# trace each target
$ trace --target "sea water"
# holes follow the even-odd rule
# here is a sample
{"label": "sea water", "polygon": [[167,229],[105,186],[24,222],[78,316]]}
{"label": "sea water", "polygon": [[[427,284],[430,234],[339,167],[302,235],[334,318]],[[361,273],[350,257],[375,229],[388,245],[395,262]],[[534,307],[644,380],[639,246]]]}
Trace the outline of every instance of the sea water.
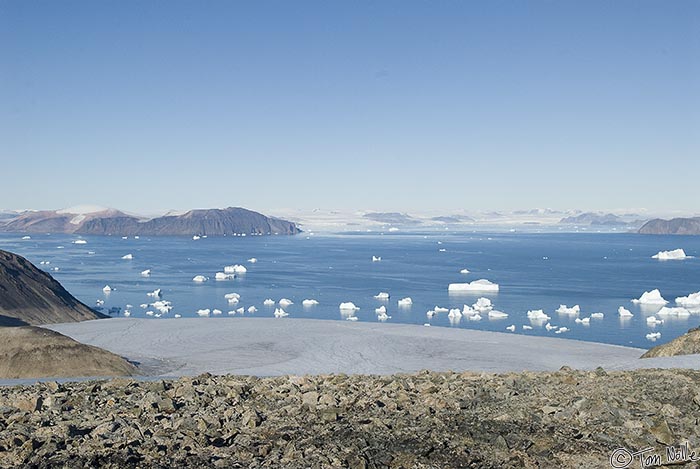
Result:
{"label": "sea water", "polygon": [[[244,316],[272,317],[276,306],[263,306],[263,300],[287,298],[295,303],[285,309],[290,315],[280,321],[302,318],[346,320],[339,308],[340,302],[353,302],[360,308],[354,315],[361,321],[378,321],[375,309],[385,304],[392,323],[429,324],[433,327],[456,327],[504,332],[508,326],[515,325],[515,333],[567,338],[643,347],[655,345],[644,336],[652,331],[662,333],[656,344],[667,342],[700,324],[700,315],[665,318],[665,323],[651,328],[645,320],[659,308],[641,308],[630,301],[657,287],[672,307],[674,299],[700,290],[700,236],[655,236],[613,233],[513,233],[401,232],[247,237],[208,237],[196,241],[189,237],[153,237],[83,236],[88,244],[73,244],[77,235],[32,234],[30,239],[21,239],[23,234],[0,234],[0,248],[23,255],[39,267],[50,272],[70,292],[92,308],[102,299],[105,313],[112,307],[124,309],[130,304],[131,317],[148,317],[139,305],[155,301],[145,293],[161,288],[164,300],[172,302],[173,310],[156,321],[176,315],[194,317],[199,309],[221,309],[225,318],[228,312],[244,306]],[[458,308],[472,304],[481,296],[489,298],[497,310],[509,313],[506,319],[491,319],[450,321],[446,312],[428,318],[425,313],[435,307]],[[483,279],[499,284],[499,293],[449,294],[448,284]],[[582,318],[599,311],[605,317],[585,325],[575,323],[575,316],[556,314],[559,304],[580,305]],[[545,323],[532,323],[525,317],[528,310],[541,309],[551,317],[550,324],[571,329],[561,335],[545,328]],[[683,248],[691,258],[678,261],[660,261],[650,258],[659,251]],[[214,274],[233,264],[243,264],[248,272],[226,281],[214,281]],[[240,294],[240,303],[230,306],[223,295],[233,292]],[[623,305],[635,315],[622,321],[616,310]],[[397,307],[397,300],[408,297],[414,301],[411,307]],[[317,299],[320,304],[306,309],[301,305],[304,299]],[[389,301],[378,301],[373,297],[381,291],[391,294]],[[204,284],[191,281],[195,275],[210,277]],[[115,289],[110,294],[101,291],[106,284]],[[142,277],[140,273],[151,268],[151,277]],[[248,307],[255,306],[258,312],[248,314]],[[205,317],[200,320],[216,321],[217,317]],[[372,262],[372,256],[382,257],[380,262]],[[132,253],[131,261],[121,258]]]}

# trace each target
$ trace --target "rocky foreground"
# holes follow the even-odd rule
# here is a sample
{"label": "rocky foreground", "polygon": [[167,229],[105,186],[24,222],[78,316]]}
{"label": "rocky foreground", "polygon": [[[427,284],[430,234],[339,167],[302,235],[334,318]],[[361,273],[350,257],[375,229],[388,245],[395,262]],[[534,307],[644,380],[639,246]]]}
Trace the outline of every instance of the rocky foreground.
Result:
{"label": "rocky foreground", "polygon": [[62,384],[52,383],[0,388],[0,467],[113,467],[349,467],[353,468],[542,467],[608,467],[611,453],[622,446],[632,451],[649,447],[665,456],[665,445],[685,443],[695,450],[700,444],[700,372],[683,370],[642,370],[633,372],[577,371],[565,369],[551,373],[490,374],[421,372],[416,374],[387,376],[339,375],[265,378],[205,375],[169,381],[146,382],[127,379]]}

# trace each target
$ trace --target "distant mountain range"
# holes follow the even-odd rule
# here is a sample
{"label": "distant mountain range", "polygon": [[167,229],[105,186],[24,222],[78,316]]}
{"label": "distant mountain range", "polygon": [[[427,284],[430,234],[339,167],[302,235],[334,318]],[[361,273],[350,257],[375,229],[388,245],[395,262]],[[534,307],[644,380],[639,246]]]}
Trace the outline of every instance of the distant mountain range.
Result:
{"label": "distant mountain range", "polygon": [[691,235],[700,235],[700,217],[696,217],[694,218],[675,218],[670,220],[660,219],[654,219],[647,222],[637,231],[642,234],[656,234]]}
{"label": "distant mountain range", "polygon": [[146,236],[171,235],[221,235],[270,235],[274,234],[291,235],[302,232],[295,223],[238,207],[230,207],[222,209],[191,210],[181,215],[169,215],[148,219],[135,216],[113,209],[69,209],[53,211],[27,211],[5,219],[0,219],[0,231],[27,233],[61,233],[93,235]]}
{"label": "distant mountain range", "polygon": [[561,224],[582,225],[601,226],[628,226],[637,227],[643,224],[645,220],[640,220],[636,214],[628,214],[623,216],[619,216],[611,213],[586,212],[576,215],[563,218],[558,222]]}

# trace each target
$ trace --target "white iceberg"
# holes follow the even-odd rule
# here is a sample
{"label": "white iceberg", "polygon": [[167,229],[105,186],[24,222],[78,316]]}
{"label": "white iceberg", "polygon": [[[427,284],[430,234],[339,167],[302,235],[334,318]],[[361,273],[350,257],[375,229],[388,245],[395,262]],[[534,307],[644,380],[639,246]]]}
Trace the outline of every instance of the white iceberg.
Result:
{"label": "white iceberg", "polygon": [[560,334],[566,332],[567,332],[570,330],[566,327],[562,327],[555,331],[556,334]]}
{"label": "white iceberg", "polygon": [[358,317],[354,316],[350,316],[345,319],[348,321],[358,321]]}
{"label": "white iceberg", "polygon": [[679,297],[675,299],[676,304],[686,308],[700,308],[700,292],[695,292],[697,293],[692,293],[687,296],[683,297]]}
{"label": "white iceberg", "polygon": [[127,254],[121,257],[123,258],[121,259],[126,260],[131,260],[133,259],[133,255],[131,254]]}
{"label": "white iceberg", "polygon": [[531,320],[532,321],[545,321],[551,319],[551,317],[547,315],[542,311],[544,310],[531,310],[527,312],[527,318]]}
{"label": "white iceberg", "polygon": [[650,341],[654,342],[661,337],[661,333],[659,332],[652,332],[654,333],[650,333],[646,334],[646,339],[650,340]]}
{"label": "white iceberg", "polygon": [[233,292],[232,293],[228,293],[224,295],[224,298],[228,300],[232,299],[236,299],[236,300],[240,299],[240,294]]}
{"label": "white iceberg", "polygon": [[618,312],[619,316],[623,318],[632,317],[633,315],[631,312],[622,306],[621,305],[618,309]]}
{"label": "white iceberg", "polygon": [[469,283],[453,283],[448,285],[448,291],[468,291],[491,292],[495,292],[499,291],[499,285],[491,282],[485,279],[479,279],[481,280],[476,280]]}
{"label": "white iceberg", "polygon": [[528,325],[522,325],[522,329],[525,330],[532,330],[533,328],[532,326]]}
{"label": "white iceberg", "polygon": [[382,260],[382,258],[378,256],[372,256],[372,262],[378,262]]}
{"label": "white iceberg", "polygon": [[279,318],[288,316],[289,314],[286,312],[281,308],[276,308],[274,312],[274,317]]}
{"label": "white iceberg", "polygon": [[306,299],[302,301],[302,305],[305,307],[310,307],[318,305],[319,303],[317,300],[313,299]]}
{"label": "white iceberg", "polygon": [[247,272],[247,268],[245,266],[236,264],[236,265],[229,266],[225,266],[224,269],[224,273],[231,274],[243,274]]}
{"label": "white iceberg", "polygon": [[657,315],[662,316],[688,317],[691,313],[689,310],[683,307],[669,307],[663,306],[657,313]]}
{"label": "white iceberg", "polygon": [[278,304],[283,308],[285,308],[293,304],[294,303],[290,300],[286,298],[283,298],[279,300]]}
{"label": "white iceberg", "polygon": [[168,301],[164,301],[160,300],[162,301],[157,301],[151,304],[150,306],[151,306],[158,310],[161,314],[165,314],[169,313],[172,309],[172,304]]}
{"label": "white iceberg", "polygon": [[24,236],[20,239],[25,240],[30,240],[31,238],[31,236],[27,235]]}
{"label": "white iceberg", "polygon": [[210,312],[214,315],[221,315],[222,313],[223,312],[219,309],[214,309]]}
{"label": "white iceberg", "polygon": [[211,311],[210,309],[200,309],[195,313],[199,316],[206,317],[204,316],[209,316]]}
{"label": "white iceberg", "polygon": [[145,314],[148,316],[154,316],[154,312],[149,310],[150,311],[146,311]]}
{"label": "white iceberg", "polygon": [[444,313],[449,311],[449,309],[447,308],[436,306],[435,306],[433,310],[436,312],[434,313]]}
{"label": "white iceberg", "polygon": [[258,261],[257,258],[253,258],[255,257],[248,259],[248,262],[251,263],[256,263]]}
{"label": "white iceberg", "polygon": [[515,325],[511,325],[507,327],[506,326],[506,330],[510,331],[511,332],[515,332],[516,328],[516,326]]}
{"label": "white iceberg", "polygon": [[105,285],[102,290],[104,291],[102,292],[108,293],[112,291],[113,290],[109,285]]}
{"label": "white iceberg", "polygon": [[430,310],[426,312],[426,316],[429,318],[431,318],[436,314],[434,310]]}
{"label": "white iceberg", "polygon": [[664,260],[680,260],[688,258],[690,256],[687,256],[683,249],[676,249],[669,251],[659,251],[656,255],[652,256],[653,259]]}
{"label": "white iceberg", "polygon": [[145,269],[147,270],[142,271],[140,275],[144,277],[149,277],[151,274],[151,270],[149,269]]}
{"label": "white iceberg", "polygon": [[390,297],[389,293],[385,292],[381,292],[374,296],[375,299],[382,300],[388,300]]}
{"label": "white iceberg", "polygon": [[193,277],[192,281],[198,283],[202,283],[207,281],[208,280],[207,277],[206,277],[202,275],[198,275],[194,277]]}
{"label": "white iceberg", "polygon": [[174,318],[180,318],[183,317],[179,314],[176,314],[175,313]]}
{"label": "white iceberg", "polygon": [[375,313],[378,314],[386,314],[387,312],[387,310],[385,306],[380,306],[380,307],[375,309]]}
{"label": "white iceberg", "polygon": [[267,299],[263,301],[263,305],[267,306],[271,306],[275,305],[275,301],[271,299]]}
{"label": "white iceberg", "polygon": [[197,235],[195,235],[191,238],[196,241],[197,240],[201,239],[201,237]]}
{"label": "white iceberg", "polygon": [[649,325],[651,326],[655,326],[658,324],[663,324],[664,321],[662,320],[657,319],[654,315],[647,317],[646,321],[648,326]]}
{"label": "white iceberg", "polygon": [[257,312],[257,308],[254,306],[250,306],[247,310],[248,313],[253,313]]}
{"label": "white iceberg", "polygon": [[493,305],[490,299],[482,297],[480,297],[472,306],[473,309],[480,312],[486,312],[490,311],[493,307]]}
{"label": "white iceberg", "polygon": [[592,313],[590,316],[591,318],[596,319],[603,319],[604,317],[604,313],[597,312],[599,313]]}
{"label": "white iceberg", "polygon": [[503,319],[508,317],[508,314],[500,311],[494,310],[490,310],[488,313],[488,317],[491,319]]}
{"label": "white iceberg", "polygon": [[235,274],[230,274],[222,272],[216,272],[215,276],[215,280],[220,281],[231,280],[235,279]]}
{"label": "white iceberg", "polygon": [[570,308],[565,305],[562,304],[555,312],[561,314],[574,315],[578,315],[580,311],[580,306],[578,305],[574,305],[574,306]]}
{"label": "white iceberg", "polygon": [[462,314],[459,308],[453,308],[455,309],[451,309],[448,314],[448,318],[453,319],[457,319],[462,317]]}
{"label": "white iceberg", "polygon": [[590,317],[587,317],[583,318],[576,318],[575,321],[577,323],[585,325],[589,325],[590,323]]}
{"label": "white iceberg", "polygon": [[660,291],[657,289],[656,289],[643,293],[639,299],[633,299],[632,302],[636,304],[657,305],[664,305],[668,303],[661,295]]}
{"label": "white iceberg", "polygon": [[339,308],[342,311],[356,311],[360,309],[360,308],[356,306],[353,302],[342,302],[344,303],[340,303]]}
{"label": "white iceberg", "polygon": [[483,317],[479,314],[475,314],[467,318],[471,321],[480,321],[482,318]]}
{"label": "white iceberg", "polygon": [[72,242],[74,243],[72,244],[81,245],[87,244],[87,241],[83,239],[79,239]]}
{"label": "white iceberg", "polygon": [[468,274],[471,272],[467,269],[465,268],[459,271],[461,272],[459,273],[464,274]]}
{"label": "white iceberg", "polygon": [[548,331],[554,330],[558,329],[558,326],[551,325],[549,322],[545,325],[545,329]]}
{"label": "white iceberg", "polygon": [[398,300],[398,306],[401,307],[410,307],[413,303],[412,299],[409,297],[408,297]]}
{"label": "white iceberg", "polygon": [[385,321],[392,318],[390,317],[392,316],[388,316],[385,312],[377,315],[377,319],[380,321]]}
{"label": "white iceberg", "polygon": [[155,290],[147,293],[147,296],[156,298],[160,298],[162,297],[162,293],[161,289],[157,289]]}
{"label": "white iceberg", "polygon": [[242,315],[245,311],[244,307],[240,307],[236,309],[236,312]]}

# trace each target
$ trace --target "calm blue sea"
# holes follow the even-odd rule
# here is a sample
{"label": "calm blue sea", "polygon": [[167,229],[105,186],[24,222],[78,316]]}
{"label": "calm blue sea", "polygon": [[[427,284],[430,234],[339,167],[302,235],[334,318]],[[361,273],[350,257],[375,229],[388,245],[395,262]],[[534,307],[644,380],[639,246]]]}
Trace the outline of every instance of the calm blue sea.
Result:
{"label": "calm blue sea", "polygon": [[[133,305],[131,317],[147,317],[140,304],[154,301],[145,294],[159,287],[174,307],[168,315],[196,316],[197,309],[223,309],[223,317],[233,308],[255,306],[259,309],[253,316],[272,317],[275,307],[262,306],[265,299],[289,298],[295,303],[286,308],[290,319],[309,318],[344,320],[338,304],[351,301],[361,308],[356,314],[360,321],[378,321],[374,309],[385,303],[391,318],[388,322],[506,331],[506,326],[515,325],[517,334],[543,335],[642,347],[653,345],[644,336],[651,331],[662,332],[657,343],[665,343],[700,323],[700,313],[684,318],[670,318],[652,329],[645,320],[654,310],[643,311],[629,300],[657,287],[668,301],[700,290],[700,237],[583,233],[532,234],[516,233],[428,233],[356,234],[205,238],[197,241],[183,237],[152,237],[132,238],[85,236],[86,244],[72,244],[77,235],[32,235],[31,240],[21,240],[22,235],[0,235],[0,248],[21,254],[43,269],[60,268],[51,272],[71,293],[90,306],[103,299],[105,308]],[[428,320],[426,311],[436,306],[452,308],[474,303],[480,295],[490,298],[497,309],[510,314],[507,319],[451,322],[443,312]],[[498,294],[448,295],[448,283],[470,281],[484,278],[501,285]],[[532,330],[523,330],[522,325],[530,325],[525,312],[541,308],[551,317],[551,324],[571,329],[559,336],[535,323]],[[587,326],[574,323],[574,318],[553,312],[561,304],[581,306],[580,318],[599,311],[606,315]],[[244,264],[249,271],[233,280],[214,281],[215,273],[232,264]],[[659,251],[681,248],[695,258],[678,261],[657,261],[650,257]],[[241,295],[240,304],[230,308],[224,295],[233,291]],[[623,305],[635,314],[630,320],[621,321],[616,311]],[[414,302],[411,308],[397,308],[397,300],[410,296]],[[372,297],[382,290],[390,293],[392,299],[383,303]],[[305,309],[300,302],[308,297],[319,301],[320,305]],[[211,278],[200,285],[191,280],[197,274]],[[106,295],[101,289],[108,284],[116,290]],[[153,274],[145,279],[139,273],[150,268]],[[122,260],[125,254],[133,254],[133,260]],[[372,262],[372,256],[381,256],[382,262]],[[257,257],[257,264],[246,261]],[[466,267],[471,273],[459,274]],[[201,318],[214,322],[217,317]]]}

